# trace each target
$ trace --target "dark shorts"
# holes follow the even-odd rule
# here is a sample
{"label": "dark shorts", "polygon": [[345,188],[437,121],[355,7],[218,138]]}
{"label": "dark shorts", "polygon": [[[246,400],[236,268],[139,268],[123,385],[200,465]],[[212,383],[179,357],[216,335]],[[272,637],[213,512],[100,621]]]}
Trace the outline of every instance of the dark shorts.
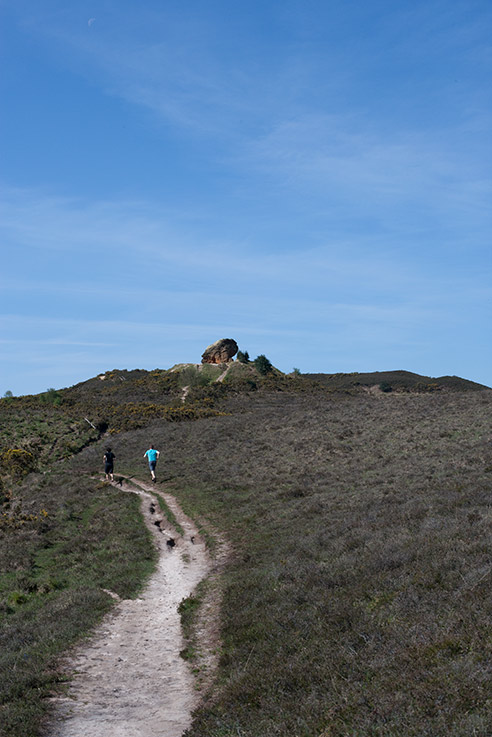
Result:
{"label": "dark shorts", "polygon": [[157,461],[149,461],[149,466],[150,470],[155,470]]}
{"label": "dark shorts", "polygon": [[113,473],[113,464],[110,464],[106,463],[105,466],[105,473],[108,474]]}

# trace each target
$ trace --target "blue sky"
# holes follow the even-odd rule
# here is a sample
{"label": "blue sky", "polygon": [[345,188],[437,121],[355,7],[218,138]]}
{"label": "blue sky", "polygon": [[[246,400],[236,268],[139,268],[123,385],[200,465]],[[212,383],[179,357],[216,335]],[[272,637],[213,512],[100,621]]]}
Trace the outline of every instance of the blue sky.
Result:
{"label": "blue sky", "polygon": [[489,0],[248,0],[123,1],[0,0],[1,28],[0,232],[2,253],[0,277],[0,393],[26,394],[67,386],[113,368],[167,368],[178,362],[198,362],[206,346],[221,337],[232,337],[253,357],[263,352],[282,371],[341,372],[404,369],[433,376],[451,373],[492,386],[491,323],[492,286],[491,211],[491,69],[492,7]]}

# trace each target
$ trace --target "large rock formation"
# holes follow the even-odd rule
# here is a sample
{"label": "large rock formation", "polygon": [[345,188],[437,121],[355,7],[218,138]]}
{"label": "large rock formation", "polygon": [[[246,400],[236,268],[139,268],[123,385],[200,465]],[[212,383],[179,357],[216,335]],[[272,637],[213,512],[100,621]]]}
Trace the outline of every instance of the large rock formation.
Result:
{"label": "large rock formation", "polygon": [[218,364],[230,362],[234,356],[238,351],[238,346],[235,340],[231,339],[220,339],[206,348],[202,356],[202,363]]}

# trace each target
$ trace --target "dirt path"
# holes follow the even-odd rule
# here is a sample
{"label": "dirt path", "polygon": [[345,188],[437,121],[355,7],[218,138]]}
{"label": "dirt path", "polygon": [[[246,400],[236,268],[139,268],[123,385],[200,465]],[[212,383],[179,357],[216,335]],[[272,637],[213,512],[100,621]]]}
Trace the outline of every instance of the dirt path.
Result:
{"label": "dirt path", "polygon": [[[180,537],[165,519],[161,523],[161,530],[155,524],[156,518],[163,518],[155,497],[156,489],[149,484],[123,482],[122,490],[141,495],[145,521],[154,537],[160,553],[157,567],[140,598],[133,600],[121,600],[95,633],[89,644],[79,649],[70,660],[67,670],[74,674],[68,696],[55,699],[56,718],[48,734],[52,737],[179,737],[191,723],[191,712],[196,707],[198,699],[190,669],[178,653],[184,648],[177,606],[211,570],[210,559],[194,525],[183,513],[171,495],[160,492],[185,532]],[[169,536],[177,540],[174,549],[166,545]]]}
{"label": "dirt path", "polygon": [[233,362],[230,362],[225,369],[216,380],[216,383],[222,383],[229,372],[232,366],[234,365]]}

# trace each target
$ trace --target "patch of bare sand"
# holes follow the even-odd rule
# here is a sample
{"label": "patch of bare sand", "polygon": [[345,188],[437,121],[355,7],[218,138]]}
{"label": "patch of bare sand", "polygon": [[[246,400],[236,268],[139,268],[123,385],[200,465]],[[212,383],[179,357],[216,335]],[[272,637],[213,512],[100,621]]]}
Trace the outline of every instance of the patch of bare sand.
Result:
{"label": "patch of bare sand", "polygon": [[[140,598],[133,600],[121,600],[94,634],[89,643],[79,648],[68,661],[67,671],[72,680],[67,696],[54,699],[55,717],[46,733],[51,737],[178,737],[190,726],[192,712],[201,699],[196,685],[204,689],[210,685],[217,657],[218,633],[217,568],[220,563],[212,562],[193,522],[183,514],[174,497],[160,491],[184,531],[184,535],[179,537],[166,520],[162,520],[160,529],[155,524],[157,516],[162,519],[155,498],[156,488],[147,484],[125,482],[122,489],[141,495],[145,521],[152,533],[160,553],[157,567]],[[191,594],[199,582],[211,574],[211,585],[203,607],[198,636],[200,659],[201,682],[197,684],[187,664],[179,655],[184,646],[177,608],[180,602]],[[170,548],[166,543],[170,536],[176,540],[176,547]]]}

